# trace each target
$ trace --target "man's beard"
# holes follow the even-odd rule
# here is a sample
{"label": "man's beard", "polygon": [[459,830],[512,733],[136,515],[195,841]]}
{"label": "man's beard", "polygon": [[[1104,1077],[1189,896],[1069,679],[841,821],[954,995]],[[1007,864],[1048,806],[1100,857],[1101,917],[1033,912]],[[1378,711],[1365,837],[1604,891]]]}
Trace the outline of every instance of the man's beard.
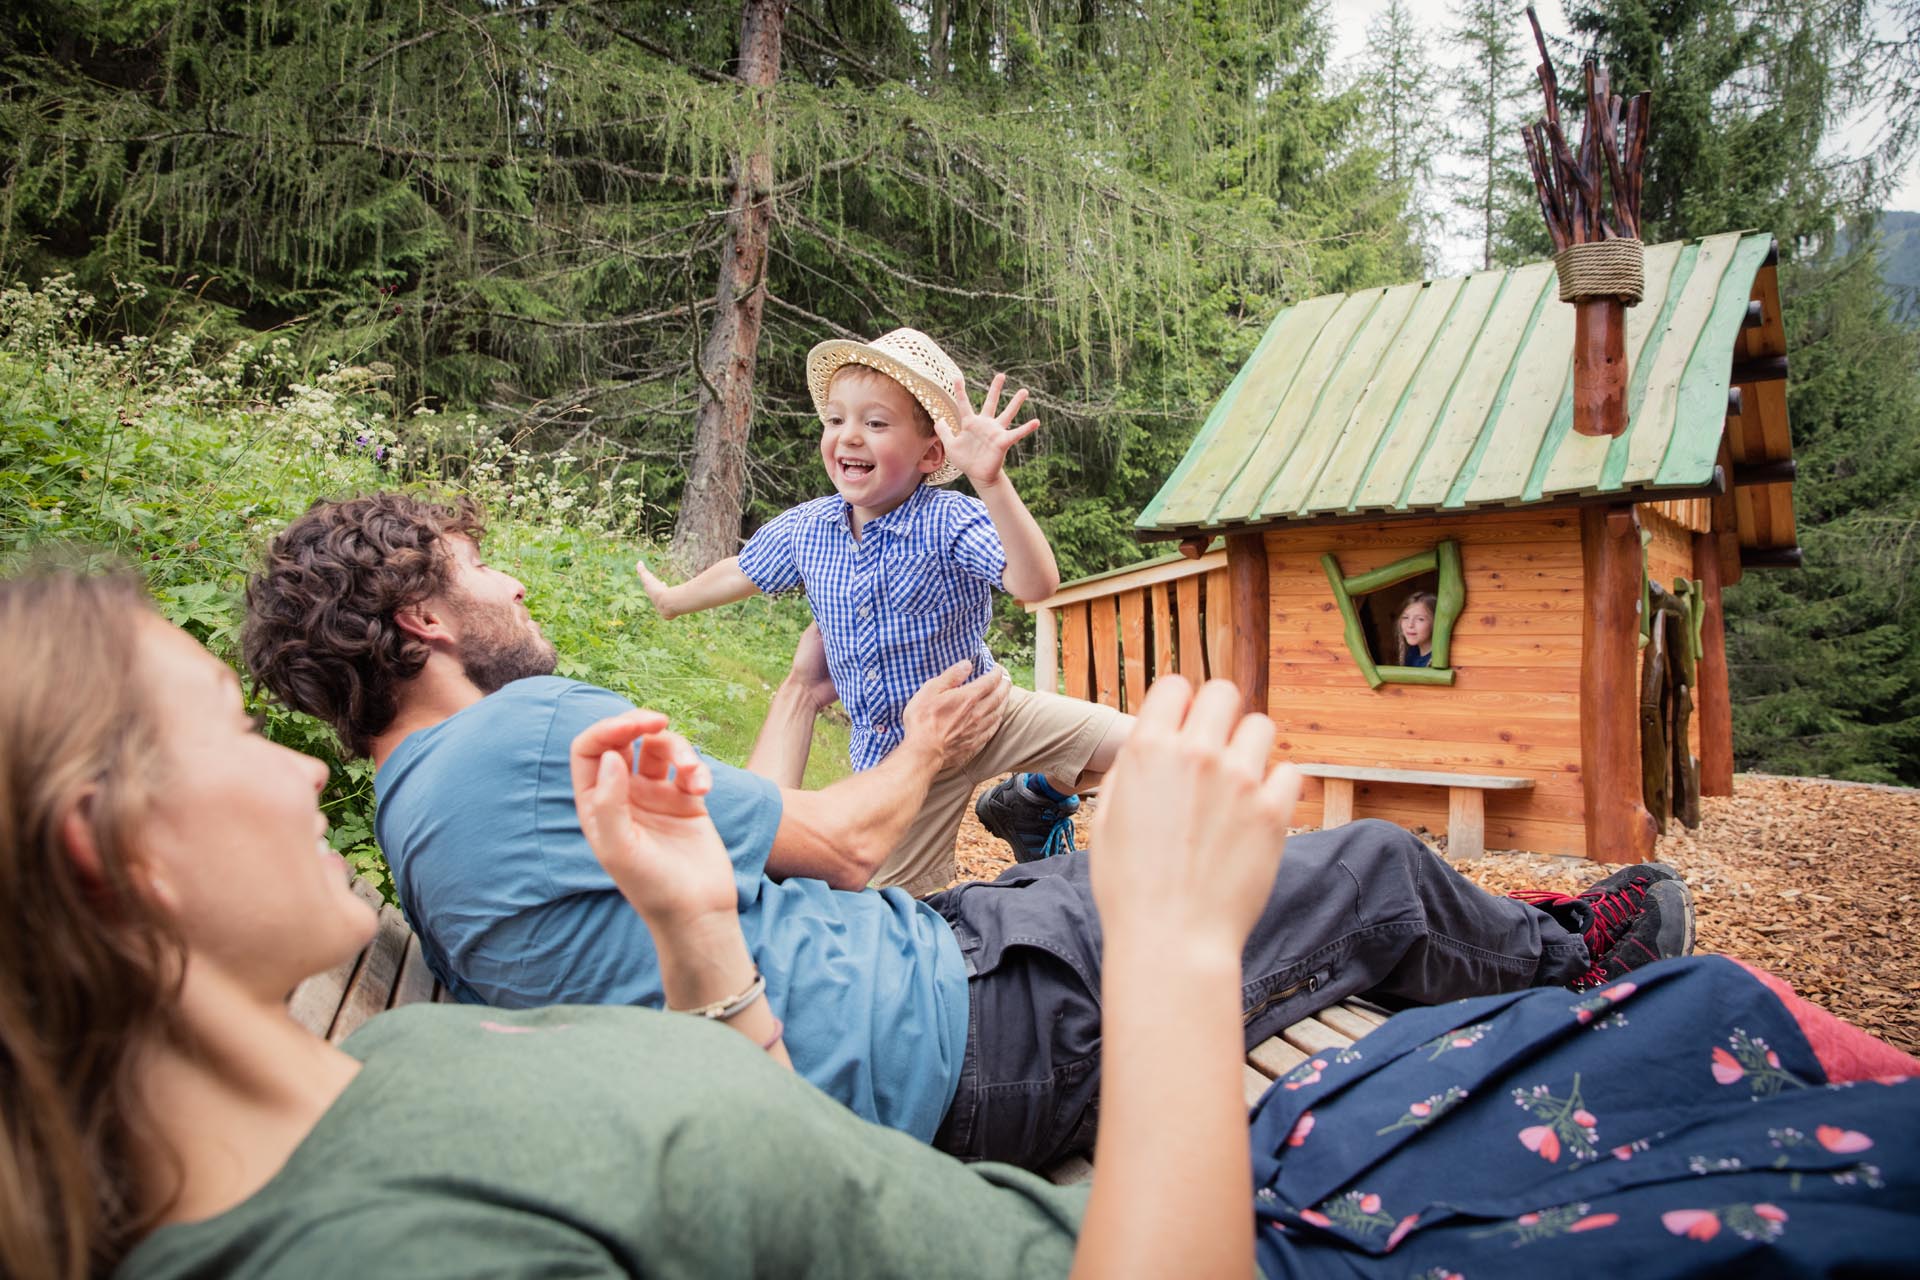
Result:
{"label": "man's beard", "polygon": [[457,606],[463,633],[460,658],[465,676],[484,694],[490,694],[516,680],[554,674],[557,661],[555,647],[517,617],[511,604],[489,609],[468,598]]}

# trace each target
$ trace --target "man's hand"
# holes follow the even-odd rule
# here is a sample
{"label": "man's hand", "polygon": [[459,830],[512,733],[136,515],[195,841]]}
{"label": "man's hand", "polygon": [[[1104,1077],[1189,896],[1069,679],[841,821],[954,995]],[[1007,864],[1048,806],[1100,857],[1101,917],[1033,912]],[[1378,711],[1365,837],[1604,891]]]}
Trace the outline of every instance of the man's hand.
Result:
{"label": "man's hand", "polygon": [[983,678],[963,685],[971,671],[971,662],[963,660],[926,681],[908,702],[901,713],[905,742],[929,748],[940,756],[942,769],[956,767],[973,757],[998,730],[1011,682],[1003,667]]}
{"label": "man's hand", "polygon": [[1285,762],[1268,774],[1268,758],[1276,728],[1264,714],[1242,715],[1241,691],[1227,681],[1209,681],[1196,696],[1185,679],[1173,675],[1154,682],[1130,737],[1104,781],[1093,823],[1093,890],[1111,951],[1118,945],[1193,948],[1237,973],[1239,954],[1270,895],[1300,784],[1299,772]]}
{"label": "man's hand", "polygon": [[816,624],[810,622],[802,634],[797,645],[789,676],[804,692],[816,710],[823,710],[838,700],[837,690],[832,681],[826,659],[823,640]]}
{"label": "man's hand", "polygon": [[[711,916],[732,917],[737,911],[737,895],[730,858],[708,813],[703,795],[712,787],[711,773],[684,738],[666,731],[667,718],[659,712],[636,710],[602,720],[582,731],[571,744],[570,765],[576,805],[584,835],[604,868],[650,927],[672,929]],[[643,735],[636,769],[629,766],[632,743]]]}
{"label": "man's hand", "polygon": [[661,618],[670,620],[678,614],[672,604],[671,587],[651,571],[644,561],[637,559],[634,567],[643,587]]}
{"label": "man's hand", "polygon": [[1005,374],[995,374],[982,405],[977,410],[972,407],[966,391],[964,377],[956,378],[952,389],[962,412],[956,429],[950,430],[936,420],[936,429],[945,447],[947,459],[969,478],[977,490],[989,488],[1001,480],[1006,454],[1015,443],[1039,428],[1037,418],[1014,428],[1010,424],[1029,394],[1024,388],[1016,391],[1003,411],[996,408],[1005,382]]}

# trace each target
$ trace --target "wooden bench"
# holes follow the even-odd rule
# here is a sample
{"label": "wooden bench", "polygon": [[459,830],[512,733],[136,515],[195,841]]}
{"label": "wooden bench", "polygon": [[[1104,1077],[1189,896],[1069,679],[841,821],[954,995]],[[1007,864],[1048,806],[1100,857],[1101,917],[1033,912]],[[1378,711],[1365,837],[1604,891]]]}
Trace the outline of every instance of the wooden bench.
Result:
{"label": "wooden bench", "polygon": [[1324,780],[1322,827],[1340,826],[1353,820],[1355,781],[1446,787],[1449,793],[1448,858],[1455,860],[1473,859],[1485,854],[1485,792],[1531,789],[1534,781],[1524,777],[1469,774],[1377,767],[1313,764],[1296,764],[1302,774]]}
{"label": "wooden bench", "polygon": [[[330,971],[305,979],[289,997],[289,1012],[306,1029],[339,1043],[380,1011],[423,1001],[452,1002],[452,996],[435,980],[425,964],[420,942],[394,907],[383,904],[378,891],[364,881],[355,880],[353,891],[380,911],[377,934],[360,954]],[[1384,1012],[1351,1000],[1296,1023],[1248,1052],[1243,1069],[1243,1091],[1249,1107],[1263,1095],[1270,1083],[1316,1053],[1333,1052],[1354,1042],[1386,1019]],[[1063,1185],[1090,1179],[1094,1167],[1084,1156],[1070,1156],[1045,1172],[1048,1179]]]}

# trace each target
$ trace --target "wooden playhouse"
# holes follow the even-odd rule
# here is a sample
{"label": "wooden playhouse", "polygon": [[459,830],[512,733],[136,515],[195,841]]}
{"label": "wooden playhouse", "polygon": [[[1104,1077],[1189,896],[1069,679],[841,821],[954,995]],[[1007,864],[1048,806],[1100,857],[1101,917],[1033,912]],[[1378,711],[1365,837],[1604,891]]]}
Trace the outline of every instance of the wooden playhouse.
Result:
{"label": "wooden playhouse", "polygon": [[[1697,821],[1698,796],[1732,794],[1732,739],[1720,596],[1749,567],[1798,563],[1775,246],[1767,235],[1732,234],[1647,249],[1645,301],[1627,313],[1627,430],[1616,439],[1576,432],[1572,386],[1573,307],[1557,300],[1552,263],[1311,299],[1283,310],[1206,420],[1183,460],[1136,522],[1142,538],[1181,541],[1185,553],[1069,585],[1039,605],[1037,684],[1126,708],[1160,672],[1229,676],[1279,725],[1278,752],[1310,773],[1302,823],[1376,816],[1446,834],[1456,857],[1491,847],[1640,861],[1669,820]],[[1414,589],[1439,597],[1431,667],[1400,666],[1390,619]]]}

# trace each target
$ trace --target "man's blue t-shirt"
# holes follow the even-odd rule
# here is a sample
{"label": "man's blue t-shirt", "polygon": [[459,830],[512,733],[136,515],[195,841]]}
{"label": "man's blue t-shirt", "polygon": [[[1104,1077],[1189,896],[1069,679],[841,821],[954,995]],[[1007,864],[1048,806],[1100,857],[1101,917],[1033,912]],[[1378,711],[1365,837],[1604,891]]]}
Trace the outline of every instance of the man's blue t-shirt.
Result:
{"label": "man's blue t-shirt", "polygon": [[[404,908],[434,972],[462,1001],[523,1008],[559,1003],[662,1005],[658,958],[645,925],[600,866],[581,831],[572,797],[568,752],[574,736],[601,718],[631,710],[631,703],[608,691],[554,676],[517,681],[438,724],[407,736],[378,771],[376,831]],[[898,890],[846,892],[807,877],[772,881],[763,872],[782,810],[779,789],[761,777],[709,760],[714,780],[707,804],[734,865],[741,921],[797,1072],[859,1115],[929,1140],[951,1102],[962,1061],[968,1019],[966,970],[951,929],[935,911]]]}

